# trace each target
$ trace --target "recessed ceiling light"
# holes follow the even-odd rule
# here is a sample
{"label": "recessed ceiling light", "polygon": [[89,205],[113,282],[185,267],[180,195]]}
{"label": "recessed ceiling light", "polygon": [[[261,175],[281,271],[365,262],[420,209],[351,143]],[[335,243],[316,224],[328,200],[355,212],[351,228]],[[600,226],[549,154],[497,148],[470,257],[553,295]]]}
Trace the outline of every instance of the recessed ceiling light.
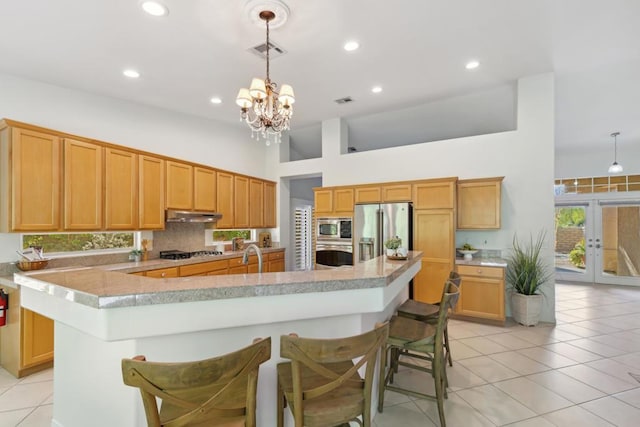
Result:
{"label": "recessed ceiling light", "polygon": [[382,87],[378,86],[375,86],[370,90],[374,93],[378,93],[382,92]]}
{"label": "recessed ceiling light", "polygon": [[473,61],[469,61],[465,66],[466,69],[470,70],[478,68],[480,64],[477,60],[471,60]]}
{"label": "recessed ceiling light", "polygon": [[154,1],[144,1],[141,5],[142,9],[147,13],[153,16],[159,17],[167,15],[169,11],[167,7],[161,3]]}
{"label": "recessed ceiling light", "polygon": [[131,69],[127,69],[123,71],[123,75],[125,76],[133,79],[138,78],[140,77],[140,73],[138,71]]}
{"label": "recessed ceiling light", "polygon": [[358,49],[359,47],[359,43],[356,41],[347,41],[349,42],[345,43],[344,48],[347,51],[353,51]]}
{"label": "recessed ceiling light", "polygon": [[220,104],[222,103],[222,99],[218,97],[212,97],[210,100],[211,103],[214,104]]}

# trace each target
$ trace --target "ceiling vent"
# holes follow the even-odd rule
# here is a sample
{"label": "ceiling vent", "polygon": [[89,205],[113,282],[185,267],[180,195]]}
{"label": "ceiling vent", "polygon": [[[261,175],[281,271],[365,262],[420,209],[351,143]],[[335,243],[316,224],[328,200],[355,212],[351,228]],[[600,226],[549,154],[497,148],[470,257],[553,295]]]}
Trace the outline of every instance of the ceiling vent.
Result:
{"label": "ceiling vent", "polygon": [[337,99],[333,102],[335,102],[338,104],[344,104],[348,103],[353,102],[353,101],[352,97],[348,96],[343,98]]}
{"label": "ceiling vent", "polygon": [[[270,54],[269,52],[270,59],[274,59],[279,57],[287,53],[285,50],[271,41],[269,42],[270,50]],[[264,59],[266,58],[267,45],[266,43],[262,43],[249,49],[249,51]]]}

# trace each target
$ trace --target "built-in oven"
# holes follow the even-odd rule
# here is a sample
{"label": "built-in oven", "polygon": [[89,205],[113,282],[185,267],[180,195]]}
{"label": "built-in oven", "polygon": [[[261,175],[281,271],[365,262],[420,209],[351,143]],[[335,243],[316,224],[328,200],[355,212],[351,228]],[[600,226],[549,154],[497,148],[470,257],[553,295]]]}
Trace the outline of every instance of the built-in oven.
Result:
{"label": "built-in oven", "polygon": [[332,267],[338,267],[346,265],[353,265],[353,247],[350,240],[348,242],[337,240],[332,241],[317,241],[316,246],[316,264]]}
{"label": "built-in oven", "polygon": [[330,240],[343,239],[351,241],[352,235],[352,218],[318,218],[316,221],[316,237],[318,241],[323,240]]}

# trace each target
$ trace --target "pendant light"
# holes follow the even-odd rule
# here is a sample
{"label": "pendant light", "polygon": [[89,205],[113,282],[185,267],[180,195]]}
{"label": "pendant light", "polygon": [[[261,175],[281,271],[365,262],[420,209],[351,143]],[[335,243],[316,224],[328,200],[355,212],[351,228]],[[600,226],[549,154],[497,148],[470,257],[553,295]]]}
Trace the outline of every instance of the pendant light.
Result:
{"label": "pendant light", "polygon": [[621,133],[619,132],[615,132],[610,134],[612,135],[610,136],[614,137],[614,162],[610,165],[608,169],[608,173],[612,174],[616,173],[620,173],[623,171],[623,167],[617,161],[617,136]]}

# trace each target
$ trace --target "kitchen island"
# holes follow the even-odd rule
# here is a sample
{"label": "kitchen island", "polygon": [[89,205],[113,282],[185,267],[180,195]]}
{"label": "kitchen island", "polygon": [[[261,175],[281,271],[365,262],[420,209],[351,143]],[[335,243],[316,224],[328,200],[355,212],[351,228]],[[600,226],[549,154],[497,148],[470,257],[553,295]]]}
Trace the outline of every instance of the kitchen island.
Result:
{"label": "kitchen island", "polygon": [[396,307],[408,297],[408,283],[420,269],[421,252],[411,252],[406,261],[391,261],[381,257],[351,267],[315,271],[153,279],[100,268],[75,268],[16,274],[14,280],[21,286],[22,305],[55,321],[54,409],[52,425],[61,427],[108,426],[145,426],[146,422],[138,390],[123,385],[120,368],[120,359],[141,354],[154,361],[184,361],[202,359],[226,353],[248,345],[256,337],[272,336],[272,358],[260,368],[258,391],[258,424],[267,426],[275,424],[276,365],[279,361],[279,336],[293,332],[309,337],[328,338],[355,335],[373,328],[375,322],[388,319]]}

